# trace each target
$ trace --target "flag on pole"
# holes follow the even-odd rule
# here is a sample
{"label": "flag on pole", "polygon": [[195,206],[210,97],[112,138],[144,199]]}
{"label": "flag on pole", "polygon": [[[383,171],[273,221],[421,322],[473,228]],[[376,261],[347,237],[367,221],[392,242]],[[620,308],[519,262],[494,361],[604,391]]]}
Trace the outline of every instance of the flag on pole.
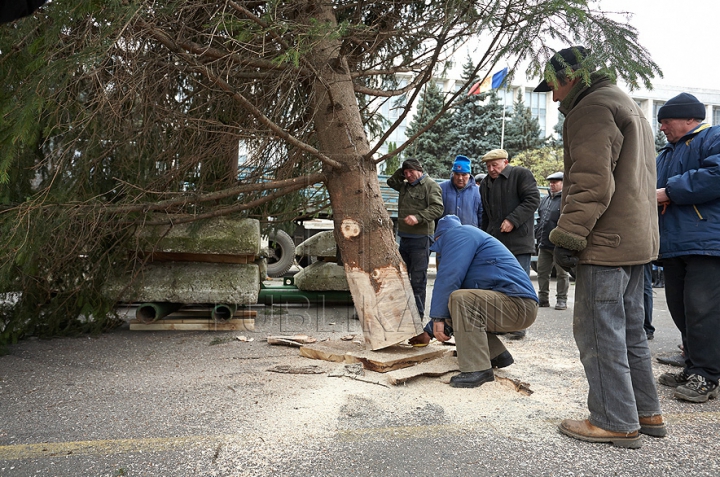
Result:
{"label": "flag on pole", "polygon": [[476,83],[469,89],[468,95],[480,94],[500,87],[505,79],[508,73],[508,68],[506,67],[501,70],[497,72],[491,77],[487,77],[481,82]]}

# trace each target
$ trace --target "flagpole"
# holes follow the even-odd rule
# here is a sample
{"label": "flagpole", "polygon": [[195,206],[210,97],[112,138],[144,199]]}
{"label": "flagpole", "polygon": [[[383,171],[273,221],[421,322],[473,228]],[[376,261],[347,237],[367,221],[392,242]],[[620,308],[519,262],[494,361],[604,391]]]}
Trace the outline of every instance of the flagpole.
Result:
{"label": "flagpole", "polygon": [[506,107],[506,103],[508,90],[506,87],[505,91],[503,103],[503,114],[502,118],[501,135],[501,140],[500,149],[503,149],[504,143],[504,133],[505,121]]}

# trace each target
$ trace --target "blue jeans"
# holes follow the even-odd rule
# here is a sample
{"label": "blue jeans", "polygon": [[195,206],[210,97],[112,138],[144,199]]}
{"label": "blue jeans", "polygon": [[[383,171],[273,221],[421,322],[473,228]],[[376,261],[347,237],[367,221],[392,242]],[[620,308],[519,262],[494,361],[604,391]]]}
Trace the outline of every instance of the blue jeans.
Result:
{"label": "blue jeans", "polygon": [[691,374],[697,374],[716,384],[720,378],[720,286],[720,257],[695,255],[686,255],[663,260],[665,279],[665,290],[668,308],[675,324],[681,332],[686,360],[686,371]]}
{"label": "blue jeans", "polygon": [[424,317],[424,312],[426,296],[427,274],[429,263],[431,241],[430,237],[411,238],[401,237],[400,240],[399,251],[402,258],[406,265],[417,308],[421,319]]}
{"label": "blue jeans", "polygon": [[653,303],[652,272],[652,264],[650,263],[644,265],[644,329],[647,334],[654,334],[655,328],[652,324]]}
{"label": "blue jeans", "polygon": [[588,403],[590,414],[589,420],[594,425],[613,432],[632,432],[640,429],[639,418],[661,414],[652,368],[651,356],[643,326],[644,319],[643,300],[644,272],[643,265],[616,267],[589,265],[578,265],[577,269],[573,331],[589,386]]}

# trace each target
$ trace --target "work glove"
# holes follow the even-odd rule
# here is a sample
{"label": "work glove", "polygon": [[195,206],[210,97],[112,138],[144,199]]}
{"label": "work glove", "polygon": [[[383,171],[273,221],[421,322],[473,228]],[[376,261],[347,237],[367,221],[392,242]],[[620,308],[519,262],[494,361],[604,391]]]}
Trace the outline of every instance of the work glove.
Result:
{"label": "work glove", "polygon": [[553,255],[555,264],[572,274],[574,274],[574,269],[577,265],[579,260],[577,254],[579,252],[572,250],[568,249],[559,246],[555,246]]}

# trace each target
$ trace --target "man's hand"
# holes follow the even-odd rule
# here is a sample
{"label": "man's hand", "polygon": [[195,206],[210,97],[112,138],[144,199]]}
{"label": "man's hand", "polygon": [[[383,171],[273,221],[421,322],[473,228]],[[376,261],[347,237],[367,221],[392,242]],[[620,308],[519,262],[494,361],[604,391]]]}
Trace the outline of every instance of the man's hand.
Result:
{"label": "man's hand", "polygon": [[436,339],[441,342],[446,342],[451,338],[445,334],[445,321],[437,321],[433,320],[433,333]]}
{"label": "man's hand", "polygon": [[500,227],[500,232],[507,233],[511,232],[514,228],[514,226],[509,220],[505,219],[502,223]]}
{"label": "man's hand", "polygon": [[419,222],[417,218],[413,215],[409,215],[405,217],[404,222],[408,225],[412,226],[418,224]]}
{"label": "man's hand", "polygon": [[572,250],[567,249],[559,246],[555,246],[553,255],[554,259],[556,265],[569,272],[571,272],[577,265],[579,260],[577,256],[577,252]]}
{"label": "man's hand", "polygon": [[670,202],[670,200],[666,192],[666,188],[661,188],[656,190],[656,194],[658,206],[662,206],[661,214],[664,215]]}

